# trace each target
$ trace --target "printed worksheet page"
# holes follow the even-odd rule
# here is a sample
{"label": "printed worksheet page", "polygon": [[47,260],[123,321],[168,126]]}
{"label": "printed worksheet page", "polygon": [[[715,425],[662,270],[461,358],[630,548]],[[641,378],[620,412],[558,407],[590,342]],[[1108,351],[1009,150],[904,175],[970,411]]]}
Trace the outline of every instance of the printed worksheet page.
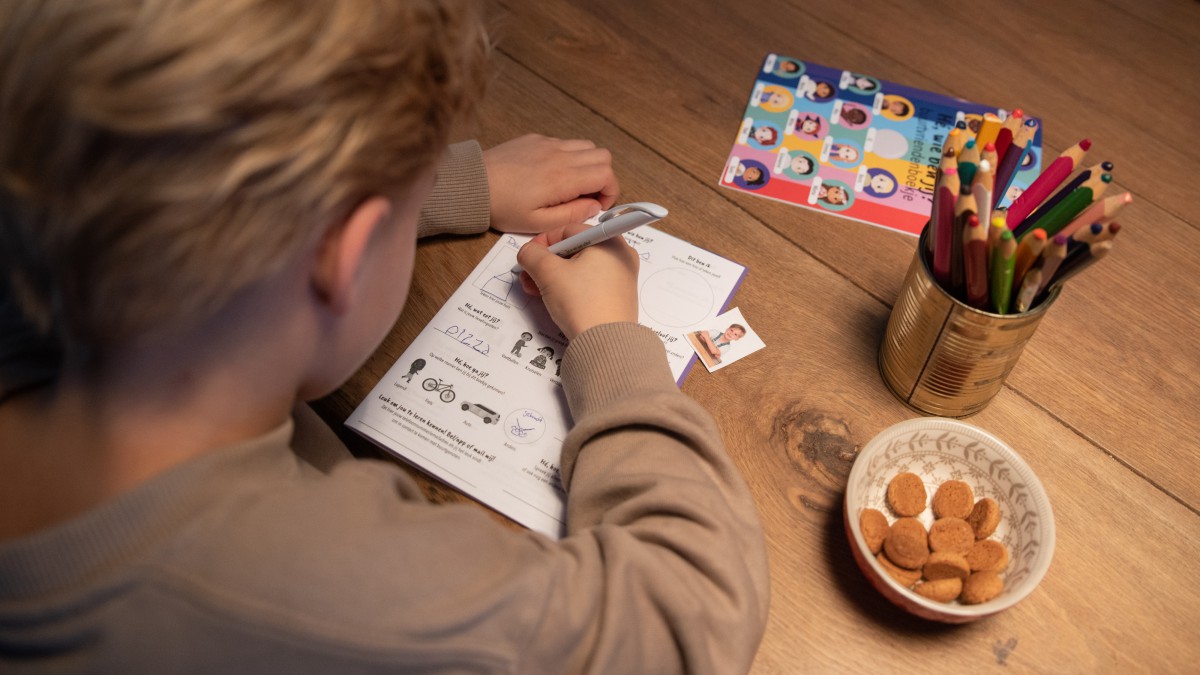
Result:
{"label": "printed worksheet page", "polygon": [[[517,252],[530,236],[504,235],[349,418],[347,425],[387,450],[529,528],[557,538],[564,534],[565,497],[558,469],[562,443],[572,424],[560,378],[560,364],[567,343],[539,299],[525,295],[513,271]],[[746,273],[747,268],[645,225],[624,235],[641,259],[639,278],[640,323],[653,329],[664,342],[676,383],[681,383],[696,357],[685,336],[696,330],[710,329]]]}

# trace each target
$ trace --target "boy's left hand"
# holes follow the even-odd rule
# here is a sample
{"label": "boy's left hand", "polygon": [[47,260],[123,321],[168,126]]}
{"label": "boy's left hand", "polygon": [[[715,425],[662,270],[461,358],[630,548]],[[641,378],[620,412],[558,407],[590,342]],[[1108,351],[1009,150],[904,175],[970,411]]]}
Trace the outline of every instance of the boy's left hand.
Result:
{"label": "boy's left hand", "polygon": [[489,184],[492,227],[503,232],[536,233],[581,222],[614,205],[619,193],[619,185],[612,168],[611,153],[587,140],[563,140],[531,134],[500,144],[483,152],[483,158]]}

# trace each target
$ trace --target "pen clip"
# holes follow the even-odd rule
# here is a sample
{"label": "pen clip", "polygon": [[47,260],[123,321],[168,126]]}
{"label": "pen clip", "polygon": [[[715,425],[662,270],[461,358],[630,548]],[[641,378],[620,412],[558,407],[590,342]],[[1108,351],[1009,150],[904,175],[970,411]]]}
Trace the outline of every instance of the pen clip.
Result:
{"label": "pen clip", "polygon": [[665,218],[668,214],[668,210],[660,205],[648,202],[636,202],[619,205],[611,208],[599,216],[598,223],[603,223],[611,219],[630,212],[640,212],[649,216],[645,222],[647,223]]}

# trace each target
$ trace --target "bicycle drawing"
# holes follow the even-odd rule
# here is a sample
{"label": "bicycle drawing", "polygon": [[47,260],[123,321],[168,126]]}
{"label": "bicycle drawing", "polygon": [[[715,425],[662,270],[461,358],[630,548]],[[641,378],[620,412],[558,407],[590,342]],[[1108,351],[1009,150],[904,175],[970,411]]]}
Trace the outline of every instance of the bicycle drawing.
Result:
{"label": "bicycle drawing", "polygon": [[440,379],[428,378],[422,382],[422,388],[427,391],[440,391],[439,397],[443,402],[448,403],[452,402],[455,398],[456,394],[453,390],[453,384],[449,383],[443,383]]}

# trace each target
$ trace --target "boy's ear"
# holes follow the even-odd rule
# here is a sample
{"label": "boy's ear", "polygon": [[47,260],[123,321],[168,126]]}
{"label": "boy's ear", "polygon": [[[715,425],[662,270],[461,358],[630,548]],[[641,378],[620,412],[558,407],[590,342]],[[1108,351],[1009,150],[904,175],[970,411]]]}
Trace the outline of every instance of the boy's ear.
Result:
{"label": "boy's ear", "polygon": [[366,258],[365,254],[376,230],[383,225],[391,214],[391,206],[388,200],[380,196],[375,196],[363,202],[351,212],[343,222],[330,227],[320,245],[312,271],[311,283],[316,296],[336,314],[342,314],[352,305],[359,271]]}

